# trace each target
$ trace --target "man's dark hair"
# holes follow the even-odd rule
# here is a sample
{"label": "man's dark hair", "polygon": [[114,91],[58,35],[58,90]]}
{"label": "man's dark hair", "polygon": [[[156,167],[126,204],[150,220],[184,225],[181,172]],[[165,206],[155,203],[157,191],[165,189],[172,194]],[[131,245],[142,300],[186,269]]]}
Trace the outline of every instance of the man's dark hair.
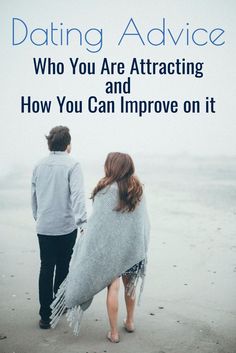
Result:
{"label": "man's dark hair", "polygon": [[65,151],[68,145],[70,144],[71,140],[71,136],[69,132],[69,128],[68,128],[64,126],[57,126],[53,128],[52,128],[47,137],[46,135],[46,138],[48,142],[48,147],[50,151]]}

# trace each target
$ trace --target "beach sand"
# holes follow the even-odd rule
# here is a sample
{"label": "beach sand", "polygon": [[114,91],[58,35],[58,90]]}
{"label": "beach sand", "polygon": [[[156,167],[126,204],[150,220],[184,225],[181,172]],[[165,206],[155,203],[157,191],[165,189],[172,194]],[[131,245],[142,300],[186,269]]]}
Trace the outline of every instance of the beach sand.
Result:
{"label": "beach sand", "polygon": [[[222,157],[208,158],[148,156],[137,162],[137,170],[141,180],[145,183],[146,193],[152,228],[149,255],[148,273],[140,307],[136,307],[136,331],[131,334],[124,331],[122,324],[125,313],[122,287],[120,293],[120,312],[119,319],[121,342],[113,345],[105,339],[108,327],[105,304],[106,294],[105,290],[97,295],[88,311],[84,314],[79,337],[74,336],[64,317],[54,330],[40,330],[38,326],[38,294],[39,250],[30,208],[30,169],[15,168],[13,172],[0,178],[0,224],[1,236],[0,259],[0,353],[100,353],[104,352],[133,353],[236,353],[236,221],[236,159]],[[87,195],[101,175],[102,165],[83,163]],[[92,208],[88,199],[89,213]]]}

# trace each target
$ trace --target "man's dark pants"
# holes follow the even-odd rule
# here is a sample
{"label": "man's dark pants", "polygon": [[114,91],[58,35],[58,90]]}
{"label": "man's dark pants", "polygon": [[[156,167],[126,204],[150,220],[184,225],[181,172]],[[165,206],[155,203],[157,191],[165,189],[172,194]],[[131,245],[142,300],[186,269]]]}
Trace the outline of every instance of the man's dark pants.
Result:
{"label": "man's dark pants", "polygon": [[68,273],[70,261],[77,234],[77,229],[71,233],[64,235],[57,236],[51,235],[42,235],[38,234],[38,237],[40,249],[40,253],[41,265],[39,279],[39,293],[40,309],[39,313],[43,321],[48,321],[51,314],[50,304],[51,304],[56,293],[60,285],[66,277]]}

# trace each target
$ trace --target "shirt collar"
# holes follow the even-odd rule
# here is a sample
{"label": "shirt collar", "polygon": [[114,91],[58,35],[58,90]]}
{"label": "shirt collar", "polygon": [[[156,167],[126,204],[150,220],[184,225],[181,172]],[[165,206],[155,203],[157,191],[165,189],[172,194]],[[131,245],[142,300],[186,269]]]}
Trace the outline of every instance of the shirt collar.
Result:
{"label": "shirt collar", "polygon": [[65,151],[52,151],[51,150],[50,155],[67,155],[69,154]]}

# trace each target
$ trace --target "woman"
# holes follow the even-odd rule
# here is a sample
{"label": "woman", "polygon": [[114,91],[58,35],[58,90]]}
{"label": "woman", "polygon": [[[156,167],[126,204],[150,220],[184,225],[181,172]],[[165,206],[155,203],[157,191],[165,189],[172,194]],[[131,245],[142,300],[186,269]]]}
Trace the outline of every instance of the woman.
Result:
{"label": "woman", "polygon": [[141,290],[145,273],[147,248],[149,235],[149,222],[146,209],[142,186],[134,173],[135,169],[131,157],[127,154],[115,152],[117,153],[109,153],[105,162],[105,176],[99,181],[92,194],[93,206],[93,211],[88,223],[87,231],[80,239],[75,246],[70,267],[68,278],[59,290],[57,297],[52,306],[53,312],[51,324],[53,328],[57,323],[61,314],[67,306],[68,310],[67,316],[74,328],[74,333],[78,334],[82,314],[90,305],[94,295],[106,287],[108,288],[107,297],[107,305],[110,327],[107,337],[110,341],[115,343],[119,342],[119,336],[117,324],[118,308],[118,296],[120,277],[122,276],[125,289],[125,299],[127,311],[127,316],[124,322],[125,329],[130,332],[134,331],[134,322],[135,290],[140,277],[142,281]]}

